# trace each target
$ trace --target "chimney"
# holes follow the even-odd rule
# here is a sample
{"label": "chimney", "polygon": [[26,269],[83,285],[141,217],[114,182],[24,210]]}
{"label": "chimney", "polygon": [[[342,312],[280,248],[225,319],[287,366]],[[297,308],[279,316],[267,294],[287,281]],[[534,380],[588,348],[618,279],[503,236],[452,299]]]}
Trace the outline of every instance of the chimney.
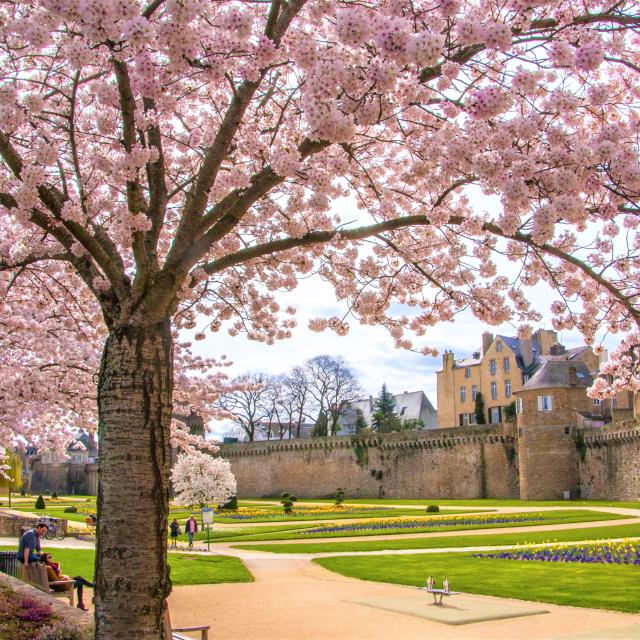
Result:
{"label": "chimney", "polygon": [[453,368],[454,364],[454,354],[452,351],[446,350],[443,354],[443,370],[449,368]]}
{"label": "chimney", "polygon": [[482,349],[483,355],[485,355],[492,343],[494,338],[493,333],[486,331],[482,335]]}
{"label": "chimney", "polygon": [[558,344],[558,335],[556,331],[544,329],[538,329],[533,335],[533,340],[537,343],[539,355],[549,355],[552,345]]}

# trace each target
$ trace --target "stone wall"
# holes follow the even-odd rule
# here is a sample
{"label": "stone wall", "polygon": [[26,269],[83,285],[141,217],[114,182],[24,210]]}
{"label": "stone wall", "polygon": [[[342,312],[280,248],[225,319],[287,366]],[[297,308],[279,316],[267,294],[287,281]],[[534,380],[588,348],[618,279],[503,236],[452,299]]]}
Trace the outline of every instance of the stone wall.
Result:
{"label": "stone wall", "polygon": [[266,442],[224,445],[219,455],[229,459],[238,483],[238,497],[271,496],[287,491],[301,497],[333,496],[337,487],[343,487],[348,497],[385,498],[517,498],[519,494],[516,444],[512,426],[495,426],[469,429],[445,429],[406,433]]}
{"label": "stone wall", "polygon": [[31,468],[29,488],[30,493],[36,494],[50,492],[48,493],[90,495],[97,495],[98,473],[98,463],[82,464],[72,464],[68,462],[58,463],[47,463],[43,464],[40,458],[31,459]]}
{"label": "stone wall", "polygon": [[640,430],[632,421],[612,427],[604,427],[585,430],[577,442],[579,480],[582,497],[624,501],[636,501],[640,499]]}

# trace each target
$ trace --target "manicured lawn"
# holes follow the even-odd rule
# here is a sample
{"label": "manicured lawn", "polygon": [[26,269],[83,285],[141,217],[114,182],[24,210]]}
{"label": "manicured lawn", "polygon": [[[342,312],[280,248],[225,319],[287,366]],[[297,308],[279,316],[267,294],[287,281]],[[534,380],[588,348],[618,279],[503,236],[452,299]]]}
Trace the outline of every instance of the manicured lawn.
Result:
{"label": "manicured lawn", "polygon": [[[268,533],[283,532],[308,528],[314,525],[308,525],[304,526],[298,525],[275,525],[273,526],[266,526],[229,529],[220,530],[213,528],[210,531],[210,540],[218,542],[233,540],[243,540],[248,536],[252,539],[258,532],[264,534]],[[195,535],[193,540],[202,540],[206,541],[207,537],[206,530],[200,530]],[[183,533],[178,539],[181,540],[187,540],[187,535]]]}
{"label": "manicured lawn", "polygon": [[[550,507],[585,506],[594,507],[603,506],[640,508],[640,502],[621,502],[601,500],[583,500],[531,501],[524,501],[517,499],[441,499],[437,498],[413,499],[402,499],[346,498],[343,504],[402,505],[413,505],[426,506],[432,504],[441,506],[445,505],[457,507],[467,506],[484,507],[527,507],[531,506]],[[332,503],[334,500],[323,498],[299,498],[297,502],[306,503]],[[245,502],[272,502],[278,499],[274,498],[266,498],[246,499]]]}
{"label": "manicured lawn", "polygon": [[432,575],[437,582],[448,577],[452,590],[470,593],[582,607],[608,609],[636,613],[640,612],[640,572],[636,566],[608,564],[555,563],[474,558],[469,553],[421,554],[386,556],[347,556],[316,559],[316,563],[332,571],[351,577],[373,581],[420,586],[424,586],[428,575]]}
{"label": "manicured lawn", "polygon": [[[171,577],[173,584],[177,586],[197,584],[211,584],[235,582],[252,582],[254,578],[239,559],[227,556],[214,556],[191,554],[170,553],[168,559],[171,570]],[[84,549],[51,549],[53,560],[61,562],[63,573],[72,577],[79,575],[91,580],[94,573],[95,551]],[[46,541],[43,541],[42,548],[46,550]],[[10,547],[3,547],[3,550],[14,550]]]}
{"label": "manicured lawn", "polygon": [[85,522],[89,511],[95,511],[95,505],[93,504],[86,503],[86,507],[84,503],[73,504],[78,508],[78,513],[65,513],[64,510],[65,506],[49,506],[48,503],[44,510],[35,510],[33,505],[27,506],[17,506],[12,508],[19,511],[35,513],[39,516],[46,517],[50,516],[56,518],[69,520],[79,522]]}
{"label": "manicured lawn", "polygon": [[594,528],[484,535],[433,537],[371,541],[336,542],[301,544],[246,544],[234,545],[235,548],[281,553],[319,553],[392,550],[409,549],[427,549],[465,547],[494,546],[536,543],[594,540],[640,537],[640,524]]}
{"label": "manicured lawn", "polygon": [[[488,524],[477,522],[456,525],[450,524],[439,526],[428,526],[412,528],[401,528],[399,519],[399,528],[379,529],[368,529],[330,532],[297,534],[292,532],[258,533],[251,539],[256,541],[263,540],[279,540],[327,538],[381,535],[400,535],[410,533],[425,533],[482,529],[560,524],[608,520],[624,519],[624,516],[599,512],[583,511],[557,511],[543,513],[544,520],[530,521],[530,520]],[[531,512],[528,516],[535,517],[542,515],[538,512]],[[448,514],[434,514],[434,518]],[[320,525],[314,525],[311,529],[316,529]],[[226,541],[233,541],[230,537]],[[507,516],[516,514],[504,514]]]}

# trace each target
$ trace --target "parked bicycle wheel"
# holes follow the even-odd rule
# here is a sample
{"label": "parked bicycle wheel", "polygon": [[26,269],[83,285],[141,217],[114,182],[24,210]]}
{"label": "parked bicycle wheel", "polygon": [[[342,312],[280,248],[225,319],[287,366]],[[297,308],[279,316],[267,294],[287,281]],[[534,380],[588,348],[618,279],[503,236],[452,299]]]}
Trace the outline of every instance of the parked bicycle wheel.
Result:
{"label": "parked bicycle wheel", "polygon": [[47,531],[45,533],[45,538],[49,540],[51,540],[55,538],[55,529],[56,529],[55,525],[48,525]]}
{"label": "parked bicycle wheel", "polygon": [[62,525],[56,525],[55,530],[55,535],[56,539],[61,540],[65,539],[65,535],[64,530]]}

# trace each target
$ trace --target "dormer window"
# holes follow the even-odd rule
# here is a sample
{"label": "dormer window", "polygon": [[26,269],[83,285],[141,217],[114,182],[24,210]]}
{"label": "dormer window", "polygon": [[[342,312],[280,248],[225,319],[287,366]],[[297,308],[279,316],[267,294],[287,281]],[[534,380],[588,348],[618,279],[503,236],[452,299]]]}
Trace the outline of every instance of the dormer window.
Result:
{"label": "dormer window", "polygon": [[497,352],[501,352],[503,347],[503,343],[500,341],[496,341],[496,350]]}

